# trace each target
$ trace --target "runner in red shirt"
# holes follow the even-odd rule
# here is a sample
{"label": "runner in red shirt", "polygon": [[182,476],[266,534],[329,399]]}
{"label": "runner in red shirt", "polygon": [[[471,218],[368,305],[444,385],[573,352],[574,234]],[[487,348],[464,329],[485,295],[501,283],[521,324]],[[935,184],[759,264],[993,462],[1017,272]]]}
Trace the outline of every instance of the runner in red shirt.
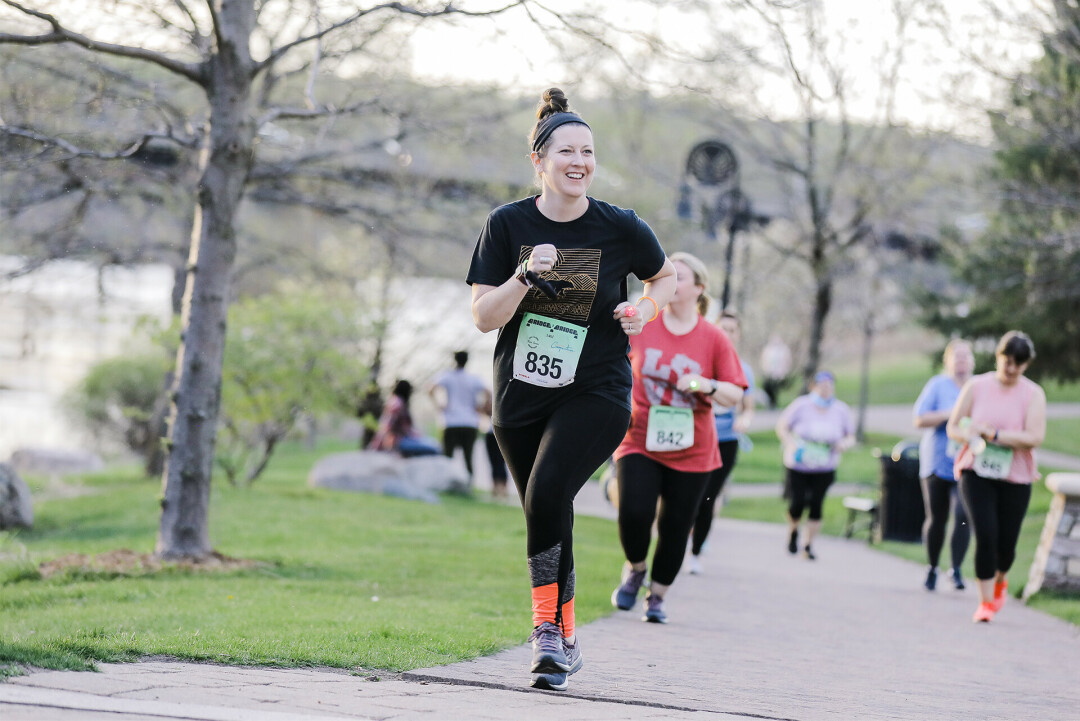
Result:
{"label": "runner in red shirt", "polygon": [[662,599],[680,569],[694,518],[711,473],[721,466],[711,400],[730,407],[740,400],[747,384],[733,345],[724,333],[702,317],[708,306],[707,273],[703,262],[688,253],[676,253],[669,257],[677,270],[677,291],[656,322],[646,325],[640,335],[631,337],[630,357],[633,376],[631,427],[615,453],[619,503],[619,532],[626,559],[622,584],[612,593],[612,604],[625,611],[633,608],[644,581],[653,523],[657,522],[658,535],[643,620],[658,623],[667,622]]}

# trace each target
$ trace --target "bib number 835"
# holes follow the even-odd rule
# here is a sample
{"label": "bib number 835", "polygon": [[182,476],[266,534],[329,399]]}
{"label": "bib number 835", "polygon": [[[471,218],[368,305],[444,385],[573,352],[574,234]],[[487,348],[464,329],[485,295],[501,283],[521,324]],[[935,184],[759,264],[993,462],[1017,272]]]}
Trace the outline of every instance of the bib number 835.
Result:
{"label": "bib number 835", "polygon": [[562,359],[543,355],[539,355],[533,352],[529,352],[526,356],[525,368],[527,372],[549,377],[553,379],[559,379],[562,374]]}

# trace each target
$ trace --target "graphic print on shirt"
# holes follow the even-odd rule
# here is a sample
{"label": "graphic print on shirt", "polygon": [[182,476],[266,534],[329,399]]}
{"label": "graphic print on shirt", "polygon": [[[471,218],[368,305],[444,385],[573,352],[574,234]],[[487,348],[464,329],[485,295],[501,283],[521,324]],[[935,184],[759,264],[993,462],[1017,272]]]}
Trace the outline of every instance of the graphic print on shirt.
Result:
{"label": "graphic print on shirt", "polygon": [[[542,273],[541,277],[553,285],[559,293],[556,300],[548,299],[538,288],[531,288],[519,305],[519,310],[551,317],[555,316],[585,325],[597,292],[600,261],[602,253],[601,249],[558,249],[555,265],[551,271]],[[518,261],[519,265],[531,255],[533,246],[522,246]]]}
{"label": "graphic print on shirt", "polygon": [[660,364],[663,354],[662,350],[654,348],[645,348],[641,372],[646,395],[651,406],[664,405],[682,408],[694,408],[697,402],[693,395],[676,390],[675,385],[680,377],[689,373],[701,375],[701,367],[699,363],[681,353],[677,353],[668,364]]}

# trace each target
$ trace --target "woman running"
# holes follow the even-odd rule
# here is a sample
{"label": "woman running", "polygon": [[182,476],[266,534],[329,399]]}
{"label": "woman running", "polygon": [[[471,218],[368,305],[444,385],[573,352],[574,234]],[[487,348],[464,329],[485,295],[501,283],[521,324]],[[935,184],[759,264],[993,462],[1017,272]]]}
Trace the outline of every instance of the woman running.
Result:
{"label": "woman running", "polygon": [[820,529],[823,503],[828,488],[834,481],[841,454],[855,444],[854,425],[849,407],[843,402],[835,398],[835,378],[830,371],[819,371],[815,376],[809,393],[795,399],[781,414],[776,427],[776,432],[781,442],[790,498],[788,511],[789,529],[788,551],[793,554],[798,552],[799,526],[803,512],[809,506],[804,555],[809,560],[815,560],[812,544]]}
{"label": "woman running", "polygon": [[974,369],[974,356],[970,342],[955,338],[946,345],[943,360],[945,372],[930,379],[920,394],[914,406],[914,426],[925,429],[920,446],[919,459],[926,518],[923,527],[923,540],[928,553],[929,567],[924,585],[930,592],[936,588],[938,562],[943,545],[951,505],[954,519],[950,545],[952,566],[951,579],[955,588],[962,591],[965,587],[960,569],[970,541],[970,532],[963,504],[959,498],[953,464],[959,444],[946,438],[946,424],[962,387],[971,376]]}
{"label": "woman running", "polygon": [[[650,227],[633,212],[587,196],[596,168],[592,131],[580,115],[570,112],[566,94],[554,87],[543,94],[530,138],[532,163],[541,184],[541,194],[498,207],[488,217],[475,248],[466,282],[471,283],[474,324],[483,332],[499,329],[495,352],[493,428],[518,491],[526,518],[528,564],[532,590],[533,686],[557,690],[567,689],[567,677],[583,664],[574,626],[573,500],[580,489],[617,446],[629,425],[631,377],[627,337],[638,335],[675,292],[675,271]],[[628,303],[626,280],[630,273],[644,281],[644,296]]]}
{"label": "woman running", "polygon": [[[721,463],[721,467],[712,472],[695,519],[691,536],[691,554],[688,565],[690,574],[703,574],[700,556],[704,549],[715,514],[715,505],[736,462],[740,443],[739,438],[748,431],[754,412],[754,377],[751,367],[740,357],[740,363],[747,385],[739,401],[733,407],[725,407],[714,403],[714,417]],[[737,349],[741,336],[741,324],[737,314],[725,309],[716,323],[725,333]]]}
{"label": "woman running", "polygon": [[640,335],[631,339],[630,358],[634,376],[632,420],[626,436],[615,453],[619,503],[618,508],[619,533],[626,559],[621,585],[614,590],[611,603],[623,611],[634,607],[644,581],[654,519],[657,527],[657,541],[642,621],[667,623],[663,598],[680,569],[693,522],[710,476],[722,464],[712,416],[712,400],[729,407],[740,401],[747,384],[733,345],[725,334],[702,318],[708,306],[705,264],[686,252],[670,256],[677,273],[677,290],[657,322],[646,327]]}
{"label": "woman running", "polygon": [[1008,585],[1006,574],[1013,564],[1022,523],[1030,500],[1032,483],[1038,475],[1032,451],[1043,443],[1046,426],[1046,400],[1043,388],[1023,375],[1036,355],[1031,338],[1019,331],[1010,331],[1001,338],[996,349],[996,371],[975,376],[964,385],[947,424],[948,437],[964,444],[957,455],[954,467],[960,476],[959,486],[975,538],[975,572],[980,603],[973,616],[974,622],[989,622],[1004,605]]}

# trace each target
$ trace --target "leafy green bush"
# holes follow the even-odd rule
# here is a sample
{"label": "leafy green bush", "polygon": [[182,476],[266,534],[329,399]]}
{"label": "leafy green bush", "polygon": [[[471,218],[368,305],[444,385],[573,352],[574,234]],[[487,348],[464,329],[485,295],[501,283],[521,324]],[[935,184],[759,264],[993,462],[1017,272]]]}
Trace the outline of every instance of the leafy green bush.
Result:
{"label": "leafy green bush", "polygon": [[164,383],[173,363],[165,353],[144,352],[139,354],[106,359],[95,364],[80,383],[65,395],[64,403],[70,414],[84,424],[98,439],[120,443],[147,459],[157,448],[161,432],[160,421],[163,415],[159,405],[165,402]]}

